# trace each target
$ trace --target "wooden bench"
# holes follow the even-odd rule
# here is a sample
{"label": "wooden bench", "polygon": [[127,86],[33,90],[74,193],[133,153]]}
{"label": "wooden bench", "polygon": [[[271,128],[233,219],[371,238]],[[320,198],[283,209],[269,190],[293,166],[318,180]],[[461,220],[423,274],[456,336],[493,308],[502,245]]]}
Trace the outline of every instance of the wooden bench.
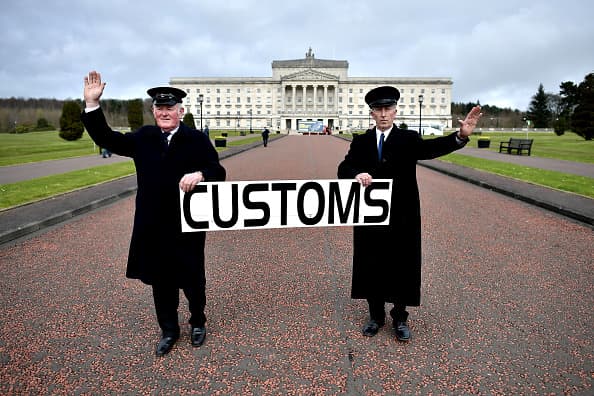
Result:
{"label": "wooden bench", "polygon": [[513,154],[522,155],[525,151],[529,156],[531,152],[531,147],[534,139],[527,139],[511,138],[506,142],[500,142],[499,153],[505,152],[509,154]]}

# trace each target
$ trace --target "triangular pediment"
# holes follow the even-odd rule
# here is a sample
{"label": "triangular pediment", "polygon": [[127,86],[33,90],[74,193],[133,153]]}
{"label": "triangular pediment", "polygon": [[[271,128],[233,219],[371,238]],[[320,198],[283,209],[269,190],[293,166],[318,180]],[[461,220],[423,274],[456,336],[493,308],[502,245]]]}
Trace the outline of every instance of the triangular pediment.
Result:
{"label": "triangular pediment", "polygon": [[323,81],[327,80],[336,81],[338,80],[338,76],[333,75],[326,73],[321,72],[313,69],[308,69],[283,76],[280,80],[287,81],[285,80],[294,81],[312,81],[310,80],[319,81]]}

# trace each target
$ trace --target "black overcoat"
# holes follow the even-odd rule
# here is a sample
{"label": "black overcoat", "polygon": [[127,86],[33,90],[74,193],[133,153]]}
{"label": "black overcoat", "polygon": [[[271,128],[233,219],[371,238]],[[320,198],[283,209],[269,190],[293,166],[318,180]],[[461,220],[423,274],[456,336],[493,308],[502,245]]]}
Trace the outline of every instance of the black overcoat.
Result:
{"label": "black overcoat", "polygon": [[416,131],[398,129],[395,125],[383,145],[382,160],[378,160],[378,154],[375,128],[368,130],[364,134],[354,136],[347,154],[338,167],[338,178],[354,178],[358,173],[367,172],[375,179],[393,179],[393,185],[389,226],[354,226],[353,271],[351,297],[357,299],[377,298],[410,306],[420,306],[421,266],[421,221],[419,195],[416,174],[417,160],[436,158],[463,147],[464,143],[460,144],[454,134],[433,139],[422,139]]}
{"label": "black overcoat", "polygon": [[108,125],[100,109],[82,114],[83,122],[92,139],[99,145],[119,155],[131,157],[135,162],[138,188],[136,198],[136,206],[126,274],[130,278],[138,279],[148,284],[167,283],[181,288],[188,284],[204,284],[204,254],[205,232],[182,233],[181,229],[179,193],[179,181],[185,174],[201,171],[206,181],[224,181],[226,174],[225,169],[220,165],[218,155],[207,136],[181,123],[177,132],[172,137],[168,147],[164,140],[162,132],[158,126],[144,126],[133,132],[124,134],[112,130]]}

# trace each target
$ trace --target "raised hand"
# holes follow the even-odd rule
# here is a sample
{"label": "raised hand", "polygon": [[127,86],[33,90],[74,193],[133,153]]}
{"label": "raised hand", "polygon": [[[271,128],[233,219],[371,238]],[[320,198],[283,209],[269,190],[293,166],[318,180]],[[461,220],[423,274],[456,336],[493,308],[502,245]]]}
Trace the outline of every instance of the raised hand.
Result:
{"label": "raised hand", "polygon": [[471,135],[479,120],[482,115],[480,106],[475,106],[469,112],[464,120],[457,120],[460,124],[460,137],[465,138]]}
{"label": "raised hand", "polygon": [[84,98],[87,107],[95,107],[99,105],[99,100],[102,95],[106,83],[102,82],[100,73],[95,71],[91,71],[84,79]]}

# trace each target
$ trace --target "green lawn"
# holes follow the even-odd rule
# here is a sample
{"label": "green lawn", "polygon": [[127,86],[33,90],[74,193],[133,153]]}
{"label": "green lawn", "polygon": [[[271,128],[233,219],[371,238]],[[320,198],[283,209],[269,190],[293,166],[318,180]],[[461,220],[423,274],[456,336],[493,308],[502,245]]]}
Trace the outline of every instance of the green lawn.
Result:
{"label": "green lawn", "polygon": [[[594,180],[591,178],[511,164],[506,162],[489,160],[468,156],[458,153],[454,153],[440,158],[441,160],[472,168],[478,169],[516,179],[594,198]],[[569,133],[559,136],[553,133],[542,133],[528,132],[528,138],[534,139],[532,150],[532,155],[542,157],[588,163],[594,163],[594,141],[587,141],[575,134]],[[477,147],[478,138],[488,136],[490,140],[490,150],[499,152],[499,142],[506,141],[511,137],[526,138],[526,133],[490,132],[472,136],[468,147]],[[430,139],[435,137],[425,136],[424,139]],[[348,133],[344,137],[351,137]]]}
{"label": "green lawn", "polygon": [[[135,169],[132,161],[128,162],[106,165],[9,184],[0,185],[0,210],[50,197],[56,195],[134,174]],[[39,132],[15,135],[0,134],[0,165],[9,165],[53,159],[60,159],[88,155],[97,154],[98,150],[93,151],[93,142],[85,132],[82,139],[74,142],[67,142],[58,137],[58,131],[52,132]],[[218,151],[224,151],[230,147],[243,145],[261,141],[261,135],[257,134],[248,134],[243,138],[228,142],[228,147],[217,148]],[[229,136],[240,136],[239,132],[235,133],[231,132]],[[271,135],[271,140],[278,136]]]}
{"label": "green lawn", "polygon": [[[0,210],[6,208],[37,200],[132,174],[135,172],[132,162],[100,166],[83,170],[0,186]],[[98,150],[86,132],[79,141],[67,142],[60,138],[57,131],[20,134],[0,134],[0,166],[97,154]],[[594,198],[594,184],[592,178],[571,175],[461,155],[456,153],[440,158],[443,160],[470,167]],[[581,162],[594,163],[594,141],[585,141],[577,135],[570,133],[560,136],[554,134],[529,132],[528,137],[534,139],[532,150],[533,155],[537,156]],[[482,136],[490,136],[491,144],[489,150],[498,151],[499,142],[505,141],[511,136],[524,138],[526,134],[491,132]],[[224,151],[229,147],[261,141],[260,132],[247,134],[245,138],[227,142],[227,148],[217,148],[218,151]],[[476,147],[479,136],[472,136],[469,147]],[[240,136],[240,131],[228,131],[228,136]],[[211,131],[210,137],[219,136],[221,131]],[[270,134],[271,140],[279,136]]]}
{"label": "green lawn", "polygon": [[530,132],[526,133],[484,132],[480,135],[472,136],[468,147],[477,147],[477,141],[479,137],[484,137],[488,136],[490,139],[490,150],[498,153],[500,142],[504,141],[508,141],[510,137],[525,138],[534,139],[532,147],[531,155],[541,157],[566,160],[578,162],[594,163],[594,140],[588,141],[573,133],[569,133],[559,136],[553,133],[540,133]]}
{"label": "green lawn", "polygon": [[493,173],[511,178],[528,182],[560,190],[574,193],[594,198],[594,179],[582,176],[574,175],[513,164],[497,161],[478,158],[455,153],[453,153],[440,158],[441,160],[452,163]]}
{"label": "green lawn", "polygon": [[134,174],[135,170],[133,161],[106,165],[80,170],[14,183],[0,185],[0,210],[50,197],[78,189],[90,186],[112,180],[129,175]]}
{"label": "green lawn", "polygon": [[[594,180],[591,178],[517,165],[499,161],[489,160],[468,156],[458,153],[454,153],[440,158],[442,160],[516,179],[594,198]],[[559,136],[552,133],[541,133],[527,132],[528,139],[534,139],[531,155],[541,157],[587,163],[594,163],[594,141],[586,141],[577,135],[570,133]],[[526,133],[509,133],[492,132],[471,137],[470,147],[477,147],[478,138],[488,136],[490,140],[490,146],[489,150],[499,152],[499,142],[506,141],[511,137],[517,137],[526,138]]]}
{"label": "green lawn", "polygon": [[0,166],[12,165],[24,163],[91,155],[98,152],[98,148],[91,139],[87,133],[84,133],[82,138],[76,141],[66,141],[59,137],[58,131],[46,131],[42,132],[33,132],[22,134],[12,134],[0,133]]}

